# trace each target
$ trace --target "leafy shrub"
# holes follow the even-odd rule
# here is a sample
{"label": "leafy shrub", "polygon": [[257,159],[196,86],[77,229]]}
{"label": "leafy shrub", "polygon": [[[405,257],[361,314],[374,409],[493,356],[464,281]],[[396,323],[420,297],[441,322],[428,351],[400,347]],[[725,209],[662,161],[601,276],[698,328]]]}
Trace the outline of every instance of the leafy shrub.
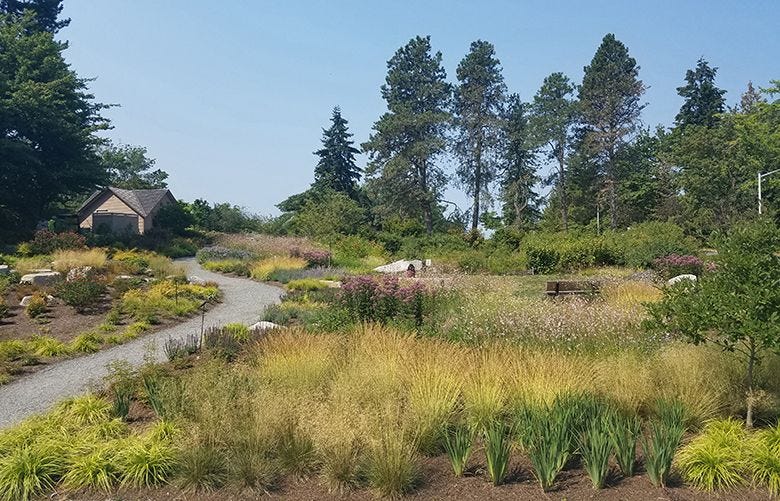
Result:
{"label": "leafy shrub", "polygon": [[465,471],[471,452],[473,444],[473,434],[467,425],[459,425],[448,431],[445,437],[444,444],[445,450],[449,459],[456,477],[462,476]]}
{"label": "leafy shrub", "polygon": [[46,313],[48,308],[46,298],[39,294],[34,294],[25,308],[26,315],[31,318],[37,318]]}
{"label": "leafy shrub", "polygon": [[624,232],[608,234],[606,238],[609,242],[609,246],[619,255],[617,263],[633,267],[650,267],[656,258],[673,254],[691,254],[696,251],[697,245],[694,239],[686,237],[682,228],[672,223],[660,222],[645,222],[633,226]]}
{"label": "leafy shrub", "polygon": [[304,259],[310,267],[320,267],[329,265],[331,260],[331,253],[323,250],[303,249],[294,248],[291,252],[291,257],[298,257]]}
{"label": "leafy shrub", "polygon": [[99,282],[83,278],[70,281],[62,281],[56,286],[55,293],[61,299],[68,305],[74,307],[77,311],[81,312],[97,305],[106,290],[105,285]]}
{"label": "leafy shrub", "polygon": [[322,282],[322,281],[314,279],[297,279],[287,283],[288,290],[293,291],[302,291],[306,292],[310,291],[319,290],[327,288],[327,285]]}
{"label": "leafy shrub", "polygon": [[655,259],[653,262],[653,268],[657,270],[663,277],[667,279],[684,274],[690,274],[700,276],[703,270],[704,264],[700,258],[692,255],[684,255],[672,254],[667,256]]}
{"label": "leafy shrub", "polygon": [[484,434],[485,450],[487,469],[488,474],[493,484],[497,486],[503,483],[508,471],[509,461],[511,450],[511,444],[508,427],[502,420],[493,420],[485,427]]}
{"label": "leafy shrub", "polygon": [[149,253],[133,250],[127,251],[116,251],[112,257],[112,260],[121,264],[121,271],[127,274],[142,274],[149,266]]}
{"label": "leafy shrub", "polygon": [[86,239],[82,236],[73,232],[65,232],[59,233],[46,230],[40,230],[36,232],[32,241],[28,242],[28,251],[30,255],[51,254],[58,250],[79,249],[84,248],[86,244]]}

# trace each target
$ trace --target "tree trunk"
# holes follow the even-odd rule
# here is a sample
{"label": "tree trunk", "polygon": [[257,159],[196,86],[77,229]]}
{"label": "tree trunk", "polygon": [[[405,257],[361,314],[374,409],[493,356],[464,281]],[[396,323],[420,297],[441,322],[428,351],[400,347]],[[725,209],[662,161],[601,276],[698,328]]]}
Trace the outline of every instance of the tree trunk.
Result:
{"label": "tree trunk", "polygon": [[419,168],[421,191],[423,192],[425,199],[423,203],[423,215],[426,228],[426,232],[428,236],[431,236],[433,232],[432,211],[430,196],[427,179],[427,169],[426,160],[422,160]]}
{"label": "tree trunk", "polygon": [[472,223],[471,228],[473,231],[477,230],[479,222],[480,202],[482,169],[481,160],[481,140],[478,140],[476,150],[476,161],[474,177],[473,209],[472,218]]}
{"label": "tree trunk", "polygon": [[756,349],[754,340],[751,338],[749,342],[749,353],[746,380],[747,393],[746,400],[746,427],[749,429],[753,428],[753,417],[754,397],[753,393],[754,377],[754,369],[756,361]]}
{"label": "tree trunk", "polygon": [[558,148],[559,176],[559,188],[561,205],[562,227],[565,233],[568,229],[568,201],[565,170],[565,159],[564,157],[565,151],[563,143],[560,143]]}

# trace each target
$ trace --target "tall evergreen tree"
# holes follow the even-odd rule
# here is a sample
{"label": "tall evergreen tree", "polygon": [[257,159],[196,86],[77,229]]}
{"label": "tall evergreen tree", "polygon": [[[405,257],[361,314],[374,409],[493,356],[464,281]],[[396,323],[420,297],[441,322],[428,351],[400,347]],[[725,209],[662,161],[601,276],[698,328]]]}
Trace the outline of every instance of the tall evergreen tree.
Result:
{"label": "tall evergreen tree", "polygon": [[107,127],[107,121],[100,116],[103,105],[95,102],[87,87],[87,82],[70,69],[62,56],[67,44],[56,42],[51,33],[35,29],[36,21],[31,12],[20,16],[0,16],[0,234],[23,233],[31,229],[59,203],[90,190],[107,179],[95,151],[100,141],[94,133]]}
{"label": "tall evergreen tree", "polygon": [[447,110],[451,99],[451,87],[447,82],[440,52],[432,53],[430,38],[417,36],[399,49],[389,61],[386,82],[380,89],[388,109],[373,126],[373,132],[363,147],[370,159],[367,170],[371,191],[375,193],[380,211],[405,217],[422,217],[427,233],[432,234],[434,217],[441,191],[446,181],[443,171],[435,163],[436,157],[445,151],[446,143],[445,134],[451,119]]}
{"label": "tall evergreen tree", "polygon": [[754,110],[757,104],[766,102],[766,101],[760,92],[753,86],[752,81],[748,81],[747,87],[740,100],[739,111],[742,113],[749,113]]}
{"label": "tall evergreen tree", "polygon": [[500,179],[501,187],[500,195],[503,202],[502,213],[505,224],[521,227],[530,223],[537,218],[539,196],[534,190],[535,185],[540,181],[537,174],[536,153],[530,137],[530,131],[528,115],[528,105],[522,102],[517,94],[511,94],[508,99],[508,104],[505,114],[503,159]]}
{"label": "tall evergreen tree", "polygon": [[333,110],[331,119],[332,125],[327,129],[323,129],[322,143],[323,147],[314,153],[320,158],[315,169],[315,176],[314,187],[328,189],[346,194],[351,198],[356,199],[357,193],[357,185],[360,179],[362,171],[355,163],[355,156],[360,151],[353,147],[352,135],[348,130],[348,121],[342,117],[340,108],[336,106]]}
{"label": "tall evergreen tree", "polygon": [[471,44],[469,52],[458,65],[456,73],[459,84],[455,87],[454,98],[455,122],[457,137],[455,144],[455,153],[459,163],[457,171],[458,178],[472,199],[471,229],[476,231],[480,218],[480,212],[483,206],[489,206],[490,197],[489,186],[496,176],[501,157],[502,114],[506,96],[506,87],[501,71],[500,61],[496,58],[494,47],[490,42],[478,40]]}
{"label": "tall evergreen tree", "polygon": [[676,125],[681,126],[695,125],[714,126],[716,119],[716,115],[725,112],[725,100],[724,95],[726,91],[718,88],[715,84],[715,78],[718,68],[709,66],[708,62],[700,57],[694,70],[687,70],[685,78],[686,84],[677,88],[677,92],[685,100],[675,119]]}
{"label": "tall evergreen tree", "polygon": [[646,87],[638,77],[639,68],[634,58],[630,57],[627,47],[612,34],[607,34],[595,54],[590,64],[584,68],[584,75],[579,94],[581,115],[585,133],[584,138],[584,146],[588,151],[588,155],[599,167],[601,182],[606,193],[609,206],[610,224],[613,229],[617,227],[618,217],[618,185],[620,181],[617,163],[621,149],[629,142],[631,135],[638,129],[641,110],[646,106],[639,101]]}
{"label": "tall evergreen tree", "polygon": [[62,3],[63,0],[0,0],[0,14],[7,14],[13,17],[20,18],[27,12],[32,12],[35,16],[35,22],[28,25],[27,29],[43,30],[53,34],[70,24],[70,19],[58,19],[63,8]]}
{"label": "tall evergreen tree", "polygon": [[568,228],[568,215],[569,201],[567,183],[567,170],[566,159],[571,147],[572,137],[572,130],[577,121],[578,113],[578,105],[574,97],[575,87],[563,73],[558,72],[552,74],[545,78],[541,87],[534,97],[531,108],[532,112],[531,123],[535,141],[546,149],[548,158],[556,163],[557,175],[555,181],[554,192],[558,198],[558,202],[561,212],[561,226],[565,232]]}

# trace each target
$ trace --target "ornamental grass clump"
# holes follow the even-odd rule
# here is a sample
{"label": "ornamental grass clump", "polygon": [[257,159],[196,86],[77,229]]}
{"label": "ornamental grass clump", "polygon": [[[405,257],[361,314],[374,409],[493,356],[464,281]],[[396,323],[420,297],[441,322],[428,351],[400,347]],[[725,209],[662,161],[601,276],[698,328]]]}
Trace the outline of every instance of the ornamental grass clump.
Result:
{"label": "ornamental grass clump", "polygon": [[751,439],[748,445],[746,463],[752,477],[753,482],[757,485],[763,485],[767,487],[772,495],[776,496],[780,495],[780,422],[776,426],[757,432]]}
{"label": "ornamental grass clump", "polygon": [[675,463],[685,481],[696,488],[708,491],[733,488],[744,483],[743,472],[746,466],[745,459],[745,444],[747,436],[743,423],[730,419],[712,421],[705,426],[701,434],[680,449],[675,459]]}
{"label": "ornamental grass clump", "polygon": [[386,430],[369,449],[367,461],[367,478],[370,485],[376,490],[379,495],[393,499],[399,498],[413,489],[421,479],[421,474],[415,445],[404,438],[403,434],[395,430]]}
{"label": "ornamental grass clump", "polygon": [[272,256],[256,263],[250,270],[251,277],[256,280],[265,281],[269,280],[274,272],[278,270],[297,270],[306,268],[308,265],[307,261],[301,258],[286,256]]}
{"label": "ornamental grass clump", "polygon": [[521,444],[529,456],[533,473],[543,490],[548,491],[554,486],[557,476],[561,472],[571,456],[572,445],[571,440],[571,433],[568,428],[569,422],[569,410],[559,405],[554,405],[550,407],[534,408],[527,408],[522,411],[518,421]]}
{"label": "ornamental grass clump", "polygon": [[599,418],[590,420],[584,431],[580,436],[578,449],[581,456],[584,468],[592,482],[594,489],[600,489],[604,487],[609,471],[609,460],[612,450],[612,445],[610,441],[608,415],[603,415]]}

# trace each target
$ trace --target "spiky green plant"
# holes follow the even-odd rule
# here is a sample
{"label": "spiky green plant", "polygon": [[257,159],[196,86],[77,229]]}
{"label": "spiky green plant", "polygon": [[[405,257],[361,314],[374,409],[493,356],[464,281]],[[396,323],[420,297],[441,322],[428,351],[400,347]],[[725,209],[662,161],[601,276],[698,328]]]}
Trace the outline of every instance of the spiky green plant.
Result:
{"label": "spiky green plant", "polygon": [[749,469],[752,475],[753,482],[758,485],[765,485],[773,496],[780,496],[780,445],[771,446],[770,444],[760,440],[754,440],[750,445],[746,461]]}
{"label": "spiky green plant", "polygon": [[544,491],[550,490],[553,486],[558,475],[566,464],[571,454],[572,445],[570,432],[567,428],[569,421],[570,412],[560,406],[552,406],[539,409],[525,409],[520,418],[523,429],[521,441],[529,456],[534,474]]}
{"label": "spiky green plant", "polygon": [[642,440],[642,447],[645,460],[645,468],[652,483],[658,487],[665,487],[676,450],[685,431],[681,424],[676,424],[671,420],[665,421],[650,421],[648,433]]}
{"label": "spiky green plant", "polygon": [[24,445],[14,449],[5,454],[0,456],[0,498],[4,501],[27,501],[31,498],[53,489],[62,473],[63,467],[62,458],[45,443],[34,446]]}
{"label": "spiky green plant", "polygon": [[113,410],[113,414],[117,417],[123,420],[126,420],[129,414],[132,399],[134,392],[132,387],[127,384],[119,384],[113,387],[113,400],[112,404]]}
{"label": "spiky green plant", "polygon": [[92,425],[104,422],[110,419],[111,408],[111,404],[105,400],[93,394],[88,394],[70,399],[59,404],[55,414],[60,414],[63,418],[71,420],[76,424],[81,425]]}
{"label": "spiky green plant", "polygon": [[638,439],[641,433],[641,421],[637,415],[627,415],[617,411],[614,411],[609,414],[609,418],[607,422],[610,441],[613,449],[616,461],[621,471],[625,477],[632,477],[635,471],[636,461],[636,448]]}
{"label": "spiky green plant", "polygon": [[165,418],[165,408],[161,388],[161,382],[157,376],[152,374],[143,375],[143,385],[146,398],[148,403],[157,416],[161,418]]}
{"label": "spiky green plant", "polygon": [[444,447],[453,469],[456,477],[462,476],[465,470],[472,450],[474,434],[470,428],[465,424],[452,427],[446,434],[444,442]]}
{"label": "spiky green plant", "polygon": [[582,457],[584,468],[588,475],[595,489],[600,489],[604,487],[609,470],[609,460],[612,449],[608,431],[607,416],[603,416],[599,419],[592,419],[587,428],[581,436],[579,440],[579,450]]}
{"label": "spiky green plant", "polygon": [[224,485],[228,477],[228,467],[224,456],[221,451],[210,445],[196,445],[184,449],[178,459],[179,466],[178,471],[179,484],[182,489],[190,491],[201,491],[210,492]]}
{"label": "spiky green plant", "polygon": [[484,428],[483,434],[487,467],[488,474],[493,484],[497,486],[503,483],[508,471],[511,449],[511,443],[509,429],[505,422],[501,420],[494,420]]}

